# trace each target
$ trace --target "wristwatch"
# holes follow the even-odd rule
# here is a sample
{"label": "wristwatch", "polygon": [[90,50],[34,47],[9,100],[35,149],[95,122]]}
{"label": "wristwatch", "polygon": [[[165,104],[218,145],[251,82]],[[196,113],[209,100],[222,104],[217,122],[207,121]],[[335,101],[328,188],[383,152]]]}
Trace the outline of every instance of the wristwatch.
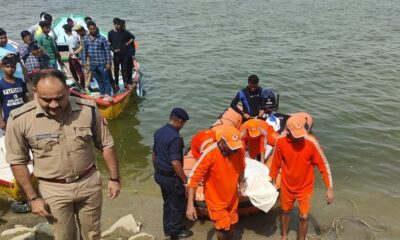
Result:
{"label": "wristwatch", "polygon": [[114,178],[110,177],[109,180],[113,182],[117,182],[120,183],[121,179],[121,177]]}

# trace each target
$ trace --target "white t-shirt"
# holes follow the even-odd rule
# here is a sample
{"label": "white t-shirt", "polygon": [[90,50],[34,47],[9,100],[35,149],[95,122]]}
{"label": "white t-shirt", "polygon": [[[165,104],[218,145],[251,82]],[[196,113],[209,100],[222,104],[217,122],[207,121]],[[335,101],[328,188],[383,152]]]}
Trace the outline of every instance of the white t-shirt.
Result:
{"label": "white t-shirt", "polygon": [[[73,35],[69,35],[67,40],[68,44],[69,52],[72,53],[77,49],[79,48],[80,44],[80,40],[77,36]],[[75,55],[71,57],[76,58],[78,57]]]}

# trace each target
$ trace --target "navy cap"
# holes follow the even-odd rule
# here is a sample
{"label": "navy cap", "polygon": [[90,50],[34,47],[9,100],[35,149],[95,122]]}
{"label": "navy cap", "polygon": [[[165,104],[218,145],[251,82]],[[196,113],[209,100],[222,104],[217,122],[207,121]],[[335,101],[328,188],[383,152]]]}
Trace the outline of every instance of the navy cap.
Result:
{"label": "navy cap", "polygon": [[185,121],[189,120],[189,116],[187,112],[184,109],[180,108],[173,108],[171,112],[171,116],[172,114]]}

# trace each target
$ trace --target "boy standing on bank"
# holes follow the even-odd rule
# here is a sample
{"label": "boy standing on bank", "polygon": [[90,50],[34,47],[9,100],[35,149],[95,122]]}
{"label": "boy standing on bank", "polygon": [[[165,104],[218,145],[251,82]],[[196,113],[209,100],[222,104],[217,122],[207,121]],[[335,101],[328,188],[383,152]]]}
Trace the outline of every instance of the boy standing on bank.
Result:
{"label": "boy standing on bank", "polygon": [[1,63],[1,67],[4,73],[4,77],[0,79],[0,103],[1,101],[0,110],[0,128],[5,130],[7,121],[10,111],[17,108],[21,106],[25,103],[29,101],[27,94],[28,92],[26,83],[22,79],[14,77],[14,74],[16,70],[16,66],[17,62],[13,56],[7,56],[2,59]]}
{"label": "boy standing on bank", "polygon": [[314,188],[314,166],[317,166],[322,176],[327,189],[325,196],[326,204],[331,204],[334,199],[332,176],[329,164],[317,140],[307,133],[306,124],[306,119],[298,115],[294,115],[288,119],[286,127],[288,131],[287,135],[278,139],[276,143],[273,155],[272,165],[270,171],[270,176],[274,184],[280,170],[282,175],[281,191],[282,225],[282,240],[288,239],[288,230],[290,218],[290,213],[293,207],[295,201],[297,201],[299,206],[300,212],[299,228],[297,234],[297,240],[305,240],[308,226],[308,215]]}

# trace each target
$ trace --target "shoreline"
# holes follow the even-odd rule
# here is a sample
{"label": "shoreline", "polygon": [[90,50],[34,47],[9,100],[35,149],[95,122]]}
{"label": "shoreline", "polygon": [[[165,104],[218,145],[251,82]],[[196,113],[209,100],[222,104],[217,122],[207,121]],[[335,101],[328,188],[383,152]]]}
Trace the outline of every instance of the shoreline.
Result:
{"label": "shoreline", "polygon": [[[140,231],[152,235],[157,239],[165,239],[163,232],[162,221],[162,198],[160,193],[144,193],[130,190],[122,191],[120,196],[116,199],[112,200],[108,198],[106,191],[103,188],[103,206],[101,226],[102,231],[106,230],[119,219],[127,215],[132,214],[137,223],[141,222],[141,227]],[[235,236],[234,239],[280,239],[280,216],[279,199],[274,207],[267,213],[258,213],[247,216],[241,216],[239,222],[235,225],[234,232]],[[34,215],[30,213],[22,214],[17,214],[7,210],[4,205],[8,204],[6,200],[1,200],[0,204],[3,222],[0,226],[0,232],[12,228],[17,224],[32,227],[39,223],[46,222],[43,218]],[[212,240],[216,238],[212,222],[204,219],[200,219],[195,222],[186,222],[187,227],[194,232],[194,236],[187,239],[205,239]],[[318,229],[329,229],[328,225],[315,228],[310,220],[309,235],[314,236],[318,233]],[[290,225],[290,239],[295,238],[297,226],[297,221],[293,221]],[[296,209],[292,214],[297,214]]]}

